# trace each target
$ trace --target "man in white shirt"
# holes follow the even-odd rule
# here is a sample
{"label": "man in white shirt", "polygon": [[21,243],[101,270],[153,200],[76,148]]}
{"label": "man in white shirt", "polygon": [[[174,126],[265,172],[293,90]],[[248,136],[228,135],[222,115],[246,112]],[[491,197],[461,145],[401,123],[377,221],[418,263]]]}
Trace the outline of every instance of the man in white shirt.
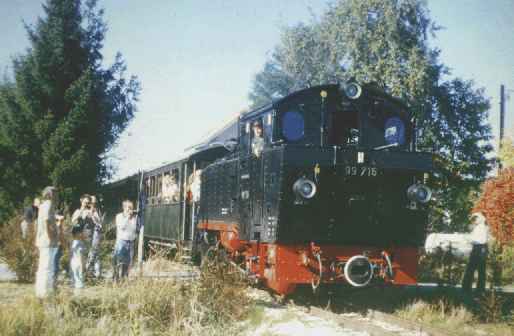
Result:
{"label": "man in white shirt", "polygon": [[58,248],[58,235],[55,217],[55,204],[57,200],[56,188],[49,186],[43,190],[42,195],[43,202],[40,204],[38,213],[35,245],[39,250],[39,256],[38,267],[36,275],[35,290],[37,297],[42,298],[46,297],[55,290],[55,283],[54,270],[55,260]]}
{"label": "man in white shirt", "polygon": [[470,293],[475,272],[478,271],[477,291],[485,291],[486,271],[486,263],[488,250],[487,247],[490,237],[489,228],[483,214],[478,212],[471,215],[472,231],[468,237],[469,241],[473,245],[462,283],[463,290]]}
{"label": "man in white shirt", "polygon": [[131,252],[133,249],[134,240],[136,239],[137,231],[137,217],[133,210],[134,207],[132,202],[126,199],[123,203],[123,212],[117,214],[115,221],[116,227],[116,239],[113,256],[113,265],[114,267],[113,280],[117,281],[121,275],[122,278],[128,276],[129,265],[131,264]]}

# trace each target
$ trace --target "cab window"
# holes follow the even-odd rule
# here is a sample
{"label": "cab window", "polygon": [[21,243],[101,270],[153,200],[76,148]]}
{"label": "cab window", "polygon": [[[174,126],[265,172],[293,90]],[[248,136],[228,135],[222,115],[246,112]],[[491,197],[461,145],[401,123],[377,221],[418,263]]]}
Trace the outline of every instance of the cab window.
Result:
{"label": "cab window", "polygon": [[281,127],[282,131],[282,135],[286,141],[290,142],[294,142],[299,140],[303,138],[305,134],[305,123],[303,115],[299,111],[295,110],[289,110],[284,113],[282,119],[282,123]]}

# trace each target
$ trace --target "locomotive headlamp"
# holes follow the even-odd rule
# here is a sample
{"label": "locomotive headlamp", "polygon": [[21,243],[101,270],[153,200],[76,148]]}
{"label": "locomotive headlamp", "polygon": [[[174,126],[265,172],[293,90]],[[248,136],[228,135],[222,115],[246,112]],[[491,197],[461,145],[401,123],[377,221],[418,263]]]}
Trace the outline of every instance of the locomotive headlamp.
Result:
{"label": "locomotive headlamp", "polygon": [[362,89],[361,86],[355,83],[349,83],[344,87],[344,91],[347,97],[351,99],[356,99],[360,97],[362,93]]}
{"label": "locomotive headlamp", "polygon": [[410,200],[422,203],[426,203],[431,200],[432,192],[427,186],[420,184],[414,184],[409,187],[407,191],[407,195]]}
{"label": "locomotive headlamp", "polygon": [[309,199],[313,197],[316,193],[317,187],[316,189],[316,184],[312,181],[304,177],[302,177],[296,181],[293,186],[293,191],[294,191],[296,195],[300,196],[305,199]]}

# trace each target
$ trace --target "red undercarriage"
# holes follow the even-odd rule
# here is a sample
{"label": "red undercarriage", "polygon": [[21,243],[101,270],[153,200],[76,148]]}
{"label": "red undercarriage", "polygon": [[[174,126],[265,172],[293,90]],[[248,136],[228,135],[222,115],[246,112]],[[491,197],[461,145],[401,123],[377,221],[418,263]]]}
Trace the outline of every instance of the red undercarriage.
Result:
{"label": "red undercarriage", "polygon": [[[344,273],[344,265],[352,257],[358,255],[365,255],[374,267],[374,278],[381,278],[385,282],[397,285],[415,284],[418,258],[418,252],[416,248],[410,247],[395,247],[383,248],[359,246],[316,245],[315,243],[305,244],[262,243],[251,241],[240,240],[236,224],[212,223],[199,223],[198,229],[216,233],[220,243],[234,259],[244,259],[245,267],[248,272],[276,292],[284,295],[293,292],[296,286],[300,284],[311,284],[315,287],[321,283],[331,284],[348,282]],[[388,268],[387,257],[390,256],[392,272],[387,272]]]}

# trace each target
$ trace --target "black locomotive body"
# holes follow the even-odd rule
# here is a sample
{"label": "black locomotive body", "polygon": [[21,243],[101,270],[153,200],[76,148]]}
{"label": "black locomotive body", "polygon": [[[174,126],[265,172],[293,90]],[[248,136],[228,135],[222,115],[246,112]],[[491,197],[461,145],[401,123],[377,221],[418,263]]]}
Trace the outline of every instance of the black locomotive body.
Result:
{"label": "black locomotive body", "polygon": [[[424,240],[430,190],[423,184],[432,166],[432,154],[415,152],[415,132],[411,114],[403,103],[372,86],[350,83],[343,85],[325,85],[298,91],[269,105],[243,114],[226,129],[221,146],[219,137],[209,142],[200,150],[181,162],[181,166],[202,167],[200,209],[187,202],[186,173],[182,180],[181,198],[183,219],[176,224],[191,227],[188,233],[173,239],[193,239],[198,245],[215,243],[250,275],[282,294],[290,293],[297,284],[310,284],[348,282],[355,286],[364,286],[377,279],[397,284],[416,283],[417,248]],[[166,239],[161,221],[161,235],[156,235],[151,229],[147,236]],[[199,164],[197,159],[212,153]],[[226,148],[213,154],[213,150],[219,147]]]}

